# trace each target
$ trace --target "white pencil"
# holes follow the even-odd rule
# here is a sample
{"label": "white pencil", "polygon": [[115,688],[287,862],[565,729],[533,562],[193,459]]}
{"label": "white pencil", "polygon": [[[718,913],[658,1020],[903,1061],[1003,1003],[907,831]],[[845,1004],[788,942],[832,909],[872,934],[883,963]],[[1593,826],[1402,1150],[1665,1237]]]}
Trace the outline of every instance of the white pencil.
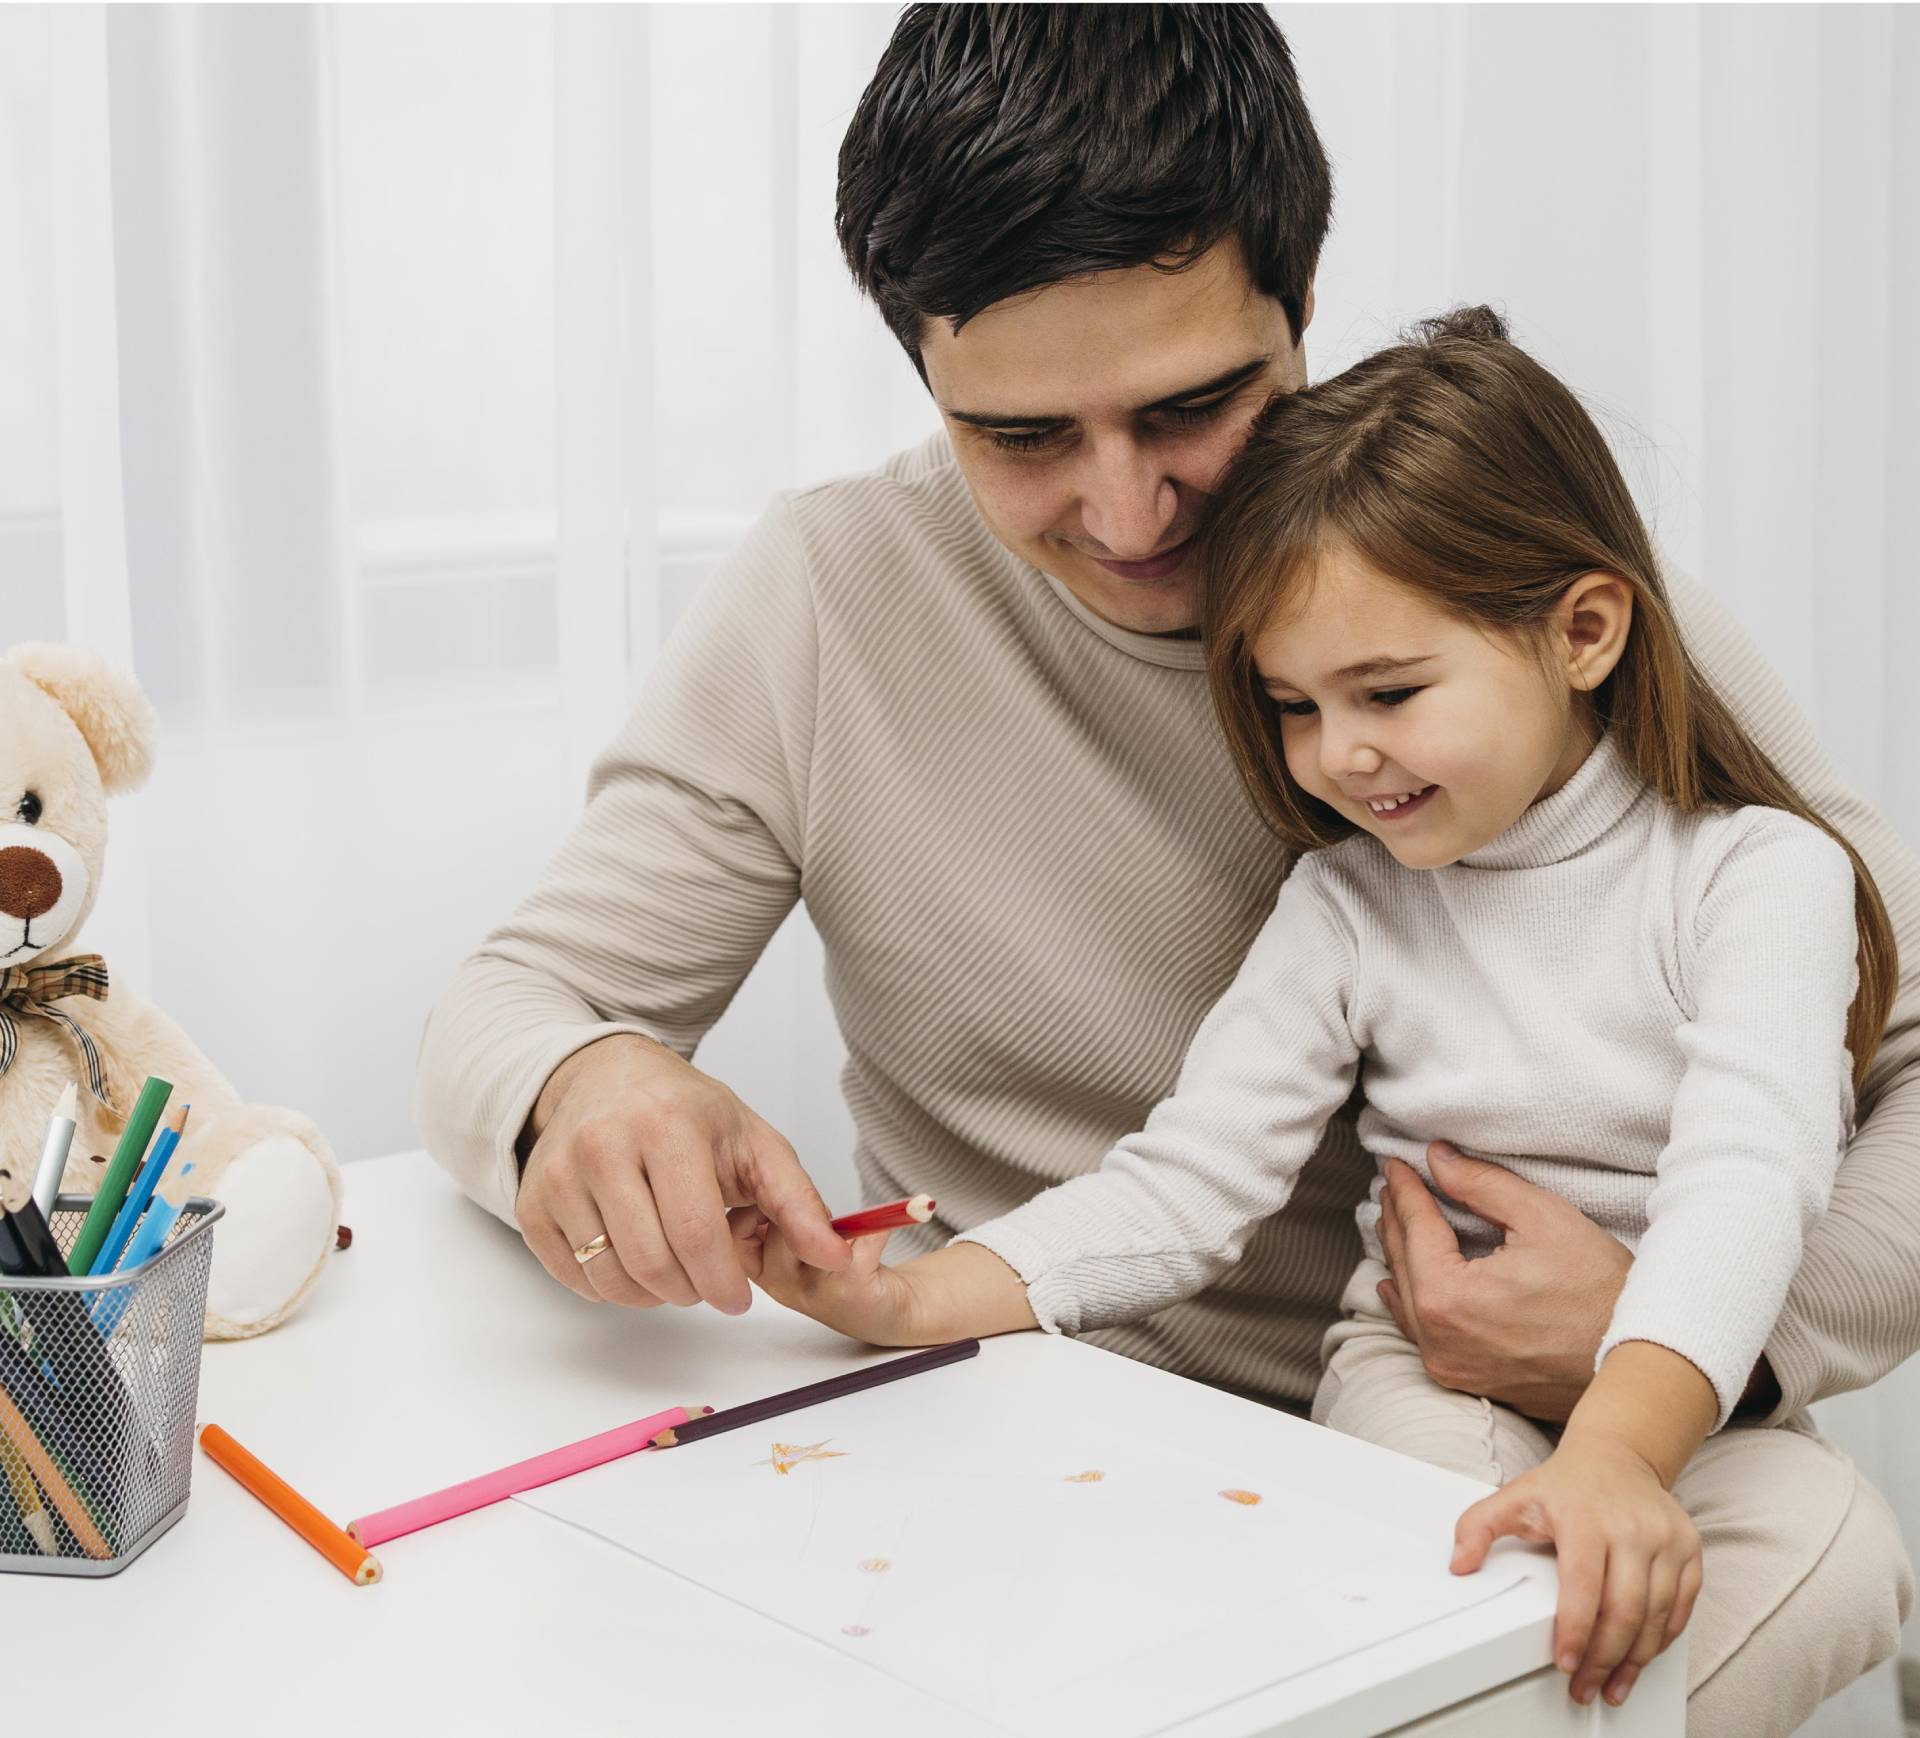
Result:
{"label": "white pencil", "polygon": [[32,1198],[44,1217],[51,1219],[77,1122],[77,1084],[70,1080],[57,1102],[45,1139],[32,1190]]}

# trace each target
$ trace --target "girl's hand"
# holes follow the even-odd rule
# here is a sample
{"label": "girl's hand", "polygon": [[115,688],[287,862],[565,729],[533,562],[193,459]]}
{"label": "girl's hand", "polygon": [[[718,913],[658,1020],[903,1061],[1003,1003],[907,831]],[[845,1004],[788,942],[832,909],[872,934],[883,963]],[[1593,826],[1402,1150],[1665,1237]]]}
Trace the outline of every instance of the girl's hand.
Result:
{"label": "girl's hand", "polygon": [[960,1242],[889,1268],[881,1260],[890,1233],[851,1239],[852,1259],[845,1271],[824,1270],[801,1262],[779,1231],[749,1207],[734,1215],[734,1232],[744,1270],[774,1299],[854,1338],[885,1346],[922,1346],[1037,1327],[1021,1278],[1004,1261],[977,1243]]}
{"label": "girl's hand", "polygon": [[1554,1640],[1555,1663],[1570,1677],[1569,1694],[1583,1706],[1602,1688],[1611,1705],[1623,1703],[1640,1672],[1684,1630],[1701,1586],[1702,1556],[1698,1532],[1649,1463],[1629,1449],[1608,1439],[1570,1435],[1549,1460],[1468,1509],[1457,1524],[1452,1570],[1463,1575],[1481,1567],[1494,1540],[1506,1535],[1556,1546],[1561,1586]]}
{"label": "girl's hand", "polygon": [[911,1261],[897,1268],[885,1266],[881,1259],[890,1232],[851,1239],[851,1259],[845,1270],[833,1271],[802,1263],[778,1228],[749,1208],[741,1210],[749,1228],[734,1228],[743,1268],[768,1296],[851,1337],[884,1347],[925,1343],[915,1337],[914,1287],[908,1273]]}

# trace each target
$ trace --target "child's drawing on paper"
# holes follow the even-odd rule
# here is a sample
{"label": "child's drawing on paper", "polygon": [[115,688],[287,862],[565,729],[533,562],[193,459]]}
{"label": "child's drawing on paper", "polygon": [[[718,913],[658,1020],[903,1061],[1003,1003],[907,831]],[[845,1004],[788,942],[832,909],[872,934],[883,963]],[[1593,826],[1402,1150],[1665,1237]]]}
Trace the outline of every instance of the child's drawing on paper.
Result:
{"label": "child's drawing on paper", "polygon": [[1222,1489],[1218,1494],[1226,1500],[1248,1507],[1257,1506],[1263,1500],[1259,1493],[1237,1488]]}
{"label": "child's drawing on paper", "polygon": [[773,1453],[770,1459],[754,1463],[762,1466],[771,1465],[778,1475],[785,1476],[790,1474],[795,1466],[807,1461],[845,1458],[845,1452],[827,1450],[826,1441],[813,1444],[801,1445],[777,1443],[772,1444]]}
{"label": "child's drawing on paper", "polygon": [[1067,1477],[1064,1482],[1080,1484],[1090,1484],[1102,1482],[1105,1477],[1105,1472],[1097,1469],[1090,1469]]}

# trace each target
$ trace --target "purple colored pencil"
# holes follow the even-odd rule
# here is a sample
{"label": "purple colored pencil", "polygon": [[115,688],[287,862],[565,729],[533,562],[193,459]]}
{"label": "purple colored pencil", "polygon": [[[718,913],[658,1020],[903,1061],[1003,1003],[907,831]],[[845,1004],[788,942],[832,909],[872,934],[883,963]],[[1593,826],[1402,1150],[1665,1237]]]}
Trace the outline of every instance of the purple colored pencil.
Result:
{"label": "purple colored pencil", "polygon": [[717,1412],[656,1434],[651,1441],[657,1449],[683,1445],[725,1432],[974,1357],[980,1350],[978,1339],[965,1339],[846,1373],[776,1395]]}

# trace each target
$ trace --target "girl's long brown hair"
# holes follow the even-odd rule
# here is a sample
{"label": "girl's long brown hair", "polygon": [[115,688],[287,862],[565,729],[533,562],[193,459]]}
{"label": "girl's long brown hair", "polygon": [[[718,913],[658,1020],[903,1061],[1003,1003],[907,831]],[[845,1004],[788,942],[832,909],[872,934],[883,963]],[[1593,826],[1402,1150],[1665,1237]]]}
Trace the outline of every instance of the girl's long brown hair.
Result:
{"label": "girl's long brown hair", "polygon": [[1296,851],[1335,843],[1358,829],[1292,780],[1280,745],[1279,716],[1254,667],[1253,647],[1323,550],[1339,543],[1455,616],[1486,629],[1538,640],[1557,602],[1580,576],[1599,571],[1620,577],[1635,594],[1629,636],[1617,666],[1591,696],[1594,718],[1642,779],[1683,812],[1757,804],[1791,813],[1823,829],[1854,864],[1859,983],[1846,1026],[1856,1092],[1861,1088],[1897,990],[1897,949],[1886,909],[1863,859],[1749,736],[1685,649],[1651,541],[1604,439],[1569,388],[1508,340],[1506,325],[1491,309],[1475,306],[1421,324],[1403,341],[1325,382],[1270,400],[1210,504],[1203,537],[1204,634],[1212,699],[1242,779],[1269,826]]}

